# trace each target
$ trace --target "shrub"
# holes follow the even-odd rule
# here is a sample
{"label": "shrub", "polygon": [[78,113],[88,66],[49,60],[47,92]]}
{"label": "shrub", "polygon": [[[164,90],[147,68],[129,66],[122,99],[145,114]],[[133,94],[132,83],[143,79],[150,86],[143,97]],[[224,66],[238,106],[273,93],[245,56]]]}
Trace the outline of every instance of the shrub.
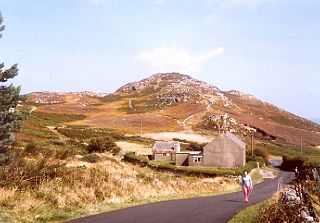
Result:
{"label": "shrub", "polygon": [[33,142],[29,142],[29,144],[28,142],[25,148],[24,153],[27,154],[35,155],[39,153],[39,148],[37,144]]}
{"label": "shrub", "polygon": [[51,140],[49,141],[52,145],[63,146],[66,144],[62,141],[56,140]]}
{"label": "shrub", "polygon": [[100,161],[101,159],[101,157],[94,153],[89,153],[91,154],[88,154],[82,157],[80,160],[91,163],[96,163]]}
{"label": "shrub", "polygon": [[283,170],[290,171],[294,171],[295,167],[298,167],[299,169],[307,163],[307,162],[306,158],[302,157],[292,157],[284,156],[283,159],[283,161],[281,165],[281,169]]}
{"label": "shrub", "polygon": [[266,163],[268,160],[268,158],[269,154],[266,149],[262,148],[255,148],[253,151],[254,155],[257,156],[263,157],[263,158],[265,161]]}
{"label": "shrub", "polygon": [[296,223],[305,222],[303,218],[301,216],[301,212],[302,208],[301,205],[292,203],[288,204],[283,204],[281,200],[281,197],[276,195],[276,196],[264,205],[262,206],[256,219],[254,219],[254,222],[268,222],[272,223],[285,222]]}
{"label": "shrub", "polygon": [[149,164],[149,161],[147,157],[146,156],[138,155],[133,154],[135,153],[129,152],[131,153],[126,153],[124,156],[124,161],[130,162],[131,163],[138,164],[142,166],[145,166]]}
{"label": "shrub", "polygon": [[52,156],[55,152],[55,151],[52,147],[42,143],[40,144],[41,143],[28,142],[23,152],[23,155],[26,156],[30,155],[33,156],[37,155],[41,153],[44,157],[48,158]]}
{"label": "shrub", "polygon": [[175,141],[187,143],[190,143],[190,141],[185,139],[174,138],[171,140]]}
{"label": "shrub", "polygon": [[57,150],[56,148],[55,154],[55,158],[63,160],[71,156],[75,155],[75,153],[74,149],[70,148],[58,148]]}
{"label": "shrub", "polygon": [[7,165],[11,163],[15,158],[20,156],[20,151],[16,149],[11,148],[10,150],[9,150],[5,153],[0,153],[0,166]]}
{"label": "shrub", "polygon": [[204,145],[193,142],[191,142],[187,148],[187,150],[194,151],[203,151],[203,147]]}
{"label": "shrub", "polygon": [[111,137],[108,136],[103,138],[102,137],[92,138],[89,143],[86,149],[89,153],[96,152],[110,152],[114,154],[114,155],[119,154],[120,150],[120,149],[115,143]]}
{"label": "shrub", "polygon": [[46,159],[41,159],[35,162],[27,159],[17,157],[8,165],[4,166],[0,166],[0,187],[11,188],[23,189],[30,188],[35,188],[39,186],[42,182],[47,181],[56,177],[65,175],[63,166],[65,166],[59,162],[53,163],[48,163]]}

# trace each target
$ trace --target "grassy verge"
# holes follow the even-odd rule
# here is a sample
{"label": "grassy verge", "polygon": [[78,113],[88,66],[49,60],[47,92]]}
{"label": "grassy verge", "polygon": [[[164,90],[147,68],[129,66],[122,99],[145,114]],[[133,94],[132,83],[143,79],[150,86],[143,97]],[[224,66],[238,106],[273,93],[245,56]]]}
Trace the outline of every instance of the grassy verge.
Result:
{"label": "grassy verge", "polygon": [[181,194],[173,196],[171,195],[154,197],[142,199],[134,199],[128,202],[122,203],[113,203],[105,202],[93,205],[89,205],[84,208],[64,212],[60,212],[53,215],[50,215],[39,218],[38,220],[41,220],[45,222],[60,222],[55,220],[59,220],[73,219],[85,216],[106,212],[127,208],[141,205],[145,205],[164,201],[175,200],[185,199],[199,197],[214,196],[238,191],[240,187],[233,190],[228,190],[222,191],[224,190],[214,192],[198,193],[196,192],[188,194]]}
{"label": "grassy verge", "polygon": [[[69,219],[136,205],[166,200],[203,196],[232,192],[240,189],[238,184],[234,179],[222,178],[214,181],[210,178],[204,178],[185,176],[181,176],[170,173],[161,172],[157,173],[150,169],[134,166],[123,165],[123,163],[116,161],[105,160],[97,163],[96,167],[88,168],[68,168],[63,165],[56,165],[49,160],[43,158],[43,162],[35,162],[27,157],[21,159],[1,168],[0,183],[0,221],[9,222],[61,222]],[[19,169],[19,173],[15,174],[14,170]]]}
{"label": "grassy verge", "polygon": [[230,220],[229,219],[228,223],[251,223],[255,222],[255,220],[259,214],[259,210],[265,205],[266,201],[262,201],[264,202],[261,202],[252,206],[248,207],[242,211],[240,212],[236,215]]}

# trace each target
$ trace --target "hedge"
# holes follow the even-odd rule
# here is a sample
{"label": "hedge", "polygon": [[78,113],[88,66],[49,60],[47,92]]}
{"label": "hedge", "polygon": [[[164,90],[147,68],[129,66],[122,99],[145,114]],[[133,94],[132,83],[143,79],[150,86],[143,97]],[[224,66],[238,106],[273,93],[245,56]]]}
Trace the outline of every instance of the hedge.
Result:
{"label": "hedge", "polygon": [[177,166],[173,164],[164,162],[159,162],[149,161],[147,157],[140,155],[136,155],[133,153],[127,153],[124,157],[124,161],[125,161],[138,165],[145,167],[146,166],[156,170],[167,171],[189,175],[204,176],[208,176],[212,177],[219,176],[237,176],[242,175],[245,170],[249,172],[256,167],[256,162],[260,162],[264,159],[260,157],[252,158],[248,161],[244,167],[238,168],[215,168],[193,167],[185,167]]}

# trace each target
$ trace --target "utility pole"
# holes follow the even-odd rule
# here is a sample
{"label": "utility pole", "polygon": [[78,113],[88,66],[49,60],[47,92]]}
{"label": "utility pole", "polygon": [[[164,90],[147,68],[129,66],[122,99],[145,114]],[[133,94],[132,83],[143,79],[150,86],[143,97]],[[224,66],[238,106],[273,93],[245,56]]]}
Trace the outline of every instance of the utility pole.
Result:
{"label": "utility pole", "polygon": [[253,151],[253,133],[251,133],[251,156],[253,157],[254,156]]}
{"label": "utility pole", "polygon": [[302,157],[302,135],[300,135],[300,154]]}

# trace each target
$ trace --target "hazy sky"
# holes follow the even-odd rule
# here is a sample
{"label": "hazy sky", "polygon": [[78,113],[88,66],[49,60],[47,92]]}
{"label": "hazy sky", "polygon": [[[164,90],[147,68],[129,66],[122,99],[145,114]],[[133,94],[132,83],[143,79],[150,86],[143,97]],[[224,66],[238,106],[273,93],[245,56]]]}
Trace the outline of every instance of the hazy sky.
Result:
{"label": "hazy sky", "polygon": [[6,29],[0,42],[0,60],[8,66],[15,62],[19,63],[20,75],[13,81],[17,85],[21,85],[23,93],[38,91],[78,91],[89,90],[97,92],[112,92],[125,83],[142,79],[153,73],[162,72],[181,72],[212,84],[223,90],[235,89],[251,94],[299,115],[311,119],[320,119],[320,0],[161,0],[29,0],[0,0],[0,10],[5,21]]}

